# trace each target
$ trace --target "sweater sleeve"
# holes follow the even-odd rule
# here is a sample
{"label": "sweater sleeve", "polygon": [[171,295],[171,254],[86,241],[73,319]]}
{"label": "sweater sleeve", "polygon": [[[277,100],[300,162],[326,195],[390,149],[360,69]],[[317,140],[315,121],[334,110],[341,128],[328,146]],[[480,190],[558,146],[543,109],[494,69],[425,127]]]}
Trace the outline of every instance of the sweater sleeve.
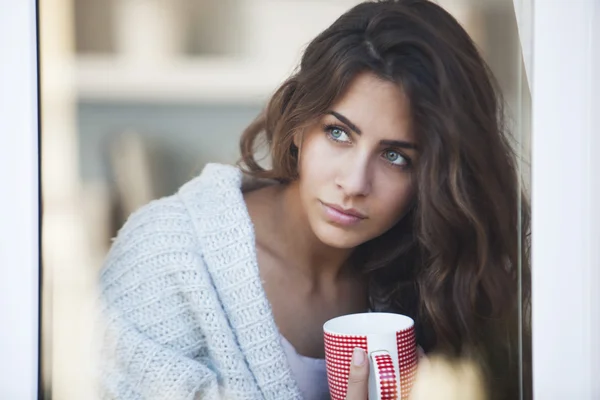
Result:
{"label": "sweater sleeve", "polygon": [[174,400],[215,399],[220,398],[216,373],[211,369],[203,333],[196,318],[189,293],[195,290],[201,290],[203,283],[197,272],[201,259],[185,209],[175,196],[155,201],[132,215],[121,230],[112,246],[100,276],[102,322],[99,387],[101,399],[136,400],[170,399]]}

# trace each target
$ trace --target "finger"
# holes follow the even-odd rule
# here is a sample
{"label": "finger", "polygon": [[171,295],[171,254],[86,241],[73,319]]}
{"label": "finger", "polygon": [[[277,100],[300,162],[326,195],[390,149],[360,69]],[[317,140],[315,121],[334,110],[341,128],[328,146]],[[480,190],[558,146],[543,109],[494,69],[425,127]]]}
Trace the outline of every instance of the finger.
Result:
{"label": "finger", "polygon": [[368,384],[369,366],[367,354],[362,348],[355,348],[353,354],[350,369],[347,394],[346,400],[366,400],[368,393]]}

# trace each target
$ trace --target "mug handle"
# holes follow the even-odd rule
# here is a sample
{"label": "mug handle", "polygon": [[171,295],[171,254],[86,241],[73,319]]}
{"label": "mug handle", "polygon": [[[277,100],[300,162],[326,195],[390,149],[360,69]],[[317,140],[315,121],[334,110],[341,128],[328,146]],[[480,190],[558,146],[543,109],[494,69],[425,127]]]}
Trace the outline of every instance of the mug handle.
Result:
{"label": "mug handle", "polygon": [[384,350],[370,352],[369,398],[371,400],[395,400],[401,398],[401,393],[398,392],[399,388],[398,384],[399,378],[396,374],[392,358],[389,352]]}

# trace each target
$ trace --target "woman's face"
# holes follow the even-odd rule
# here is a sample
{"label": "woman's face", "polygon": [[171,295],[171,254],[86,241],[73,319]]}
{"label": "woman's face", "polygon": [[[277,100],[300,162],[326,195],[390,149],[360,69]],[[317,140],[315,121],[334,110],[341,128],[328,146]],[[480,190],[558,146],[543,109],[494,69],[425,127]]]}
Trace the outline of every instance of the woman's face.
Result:
{"label": "woman's face", "polygon": [[409,102],[400,88],[393,83],[381,80],[372,74],[364,73],[356,77],[343,97],[337,101],[325,115],[294,141],[300,149],[299,168],[300,172],[299,185],[300,197],[310,225],[314,233],[324,244],[338,248],[353,248],[384,233],[396,224],[408,211],[414,196],[413,167],[418,156],[416,142],[412,131]]}

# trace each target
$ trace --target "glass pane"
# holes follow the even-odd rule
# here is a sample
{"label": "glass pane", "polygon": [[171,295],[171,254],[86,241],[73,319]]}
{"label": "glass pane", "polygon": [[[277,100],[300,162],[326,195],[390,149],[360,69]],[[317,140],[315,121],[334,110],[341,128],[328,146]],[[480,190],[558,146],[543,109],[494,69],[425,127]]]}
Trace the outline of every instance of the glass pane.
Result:
{"label": "glass pane", "polygon": [[529,249],[530,243],[530,210],[529,205],[531,182],[531,98],[529,82],[527,73],[531,65],[532,2],[527,0],[490,0],[482,2],[476,1],[447,2],[447,9],[456,16],[477,44],[498,82],[505,101],[506,130],[511,136],[520,183],[518,202],[518,222],[514,238],[518,245],[519,261],[517,266],[519,315],[515,316],[518,321],[518,339],[515,343],[518,347],[518,375],[512,375],[519,387],[518,394],[520,398],[531,398],[531,310],[530,297],[531,285]]}
{"label": "glass pane", "polygon": [[[485,70],[460,28],[435,6],[422,1],[426,30],[401,11],[382,15],[408,19],[409,23],[373,18],[372,25],[382,24],[349,48],[342,49],[352,27],[307,62],[316,64],[336,50],[329,63],[363,50],[355,70],[380,68],[378,81],[362,81],[370,89],[353,98],[340,77],[345,65],[328,72],[326,63],[277,94],[276,90],[293,74],[309,42],[360,1],[202,0],[117,0],[106,2],[56,0],[50,8],[41,3],[43,133],[44,263],[43,336],[45,391],[57,399],[92,399],[100,397],[95,377],[106,355],[95,352],[103,336],[97,326],[107,318],[139,332],[128,337],[146,352],[138,352],[130,342],[119,347],[116,357],[132,355],[125,372],[139,384],[135,391],[161,390],[161,379],[170,380],[182,392],[186,384],[206,375],[209,389],[236,392],[236,378],[246,383],[247,394],[300,390],[293,354],[318,366],[315,378],[327,391],[323,322],[331,317],[362,311],[382,311],[407,314],[414,320],[418,344],[432,362],[466,365],[488,378],[489,388],[502,387],[496,398],[528,398],[530,354],[528,294],[530,290],[527,223],[529,216],[531,99],[519,36],[531,26],[527,0],[440,0],[438,4],[460,22],[494,75],[505,102],[497,104]],[[229,269],[199,282],[197,263],[209,262],[203,248],[185,248],[204,236],[176,230],[176,220],[197,206],[196,200],[173,204],[181,187],[205,174],[207,163],[236,164],[244,150],[256,153],[257,164],[267,169],[276,165],[279,174],[254,172],[257,187],[270,183],[286,193],[303,177],[294,175],[294,165],[311,148],[299,132],[313,132],[317,125],[324,153],[315,158],[314,180],[325,187],[317,212],[272,214],[277,191],[267,192],[255,210],[244,185],[244,203],[226,207],[228,211],[242,210],[240,227],[231,231],[256,241],[215,244],[215,251],[239,267],[249,251],[243,283]],[[154,275],[132,281],[133,272],[111,272],[105,259],[135,257],[135,250],[118,247],[130,235],[140,246],[143,258],[165,264]],[[240,147],[242,132],[254,132],[257,126],[296,135],[292,141],[284,133],[272,141],[286,158],[253,142]],[[403,43],[385,53],[386,40],[376,41],[376,31],[392,29],[389,39],[423,40],[418,52]],[[254,319],[248,332],[235,311],[251,305],[264,320]],[[177,277],[168,287],[148,288],[154,278],[167,270]],[[151,293],[170,300],[149,309],[134,300]],[[145,367],[169,354],[175,362],[162,364],[160,377]],[[238,290],[209,297],[224,281],[235,280]],[[257,370],[268,364],[277,366],[271,387]],[[217,193],[216,207],[231,199],[212,186],[197,199]],[[280,355],[279,364],[255,361],[266,350]],[[98,312],[98,298],[121,311],[109,315]],[[336,274],[321,274],[315,265],[340,264]],[[183,308],[165,317],[158,308],[175,302]],[[269,337],[262,352],[249,352],[264,332]],[[145,211],[166,205],[165,213],[143,221]],[[164,249],[156,236],[166,230],[173,243]],[[297,114],[281,116],[295,100],[302,105]],[[269,122],[257,119],[274,97]],[[471,389],[484,383],[456,374]],[[208,224],[186,220],[184,225],[202,231]],[[300,117],[323,106],[318,120]],[[514,158],[505,151],[502,132],[506,131]],[[340,83],[331,96],[322,95],[336,78]],[[206,319],[223,322],[218,329],[207,330]],[[165,262],[166,254],[177,254],[186,261]],[[136,225],[150,229],[142,235],[128,232]],[[190,331],[169,336],[175,326]],[[504,124],[495,111],[503,103]],[[309,243],[307,251],[297,251],[297,243]],[[343,169],[332,163],[344,157]],[[227,350],[212,348],[218,340]],[[429,171],[437,184],[424,178]],[[311,268],[294,270],[303,262]],[[336,98],[325,107],[323,98]]]}

